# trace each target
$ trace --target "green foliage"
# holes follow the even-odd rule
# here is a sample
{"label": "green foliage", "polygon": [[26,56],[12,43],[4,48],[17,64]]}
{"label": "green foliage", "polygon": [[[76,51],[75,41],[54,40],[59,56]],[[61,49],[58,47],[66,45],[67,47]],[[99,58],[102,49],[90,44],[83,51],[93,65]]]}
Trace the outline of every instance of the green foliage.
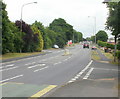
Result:
{"label": "green foliage", "polygon": [[91,36],[91,41],[94,42],[95,42],[95,36]]}
{"label": "green foliage", "polygon": [[120,60],[120,50],[116,52],[116,55],[119,60]]}
{"label": "green foliage", "polygon": [[[42,23],[36,21],[31,25],[28,24],[22,21],[22,24],[21,21],[17,21],[14,23],[13,23],[9,20],[7,15],[6,6],[5,4],[0,1],[0,3],[2,3],[2,6],[0,6],[0,31],[2,31],[2,38],[0,38],[2,41],[3,45],[0,41],[0,47],[2,46],[2,52],[3,54],[11,52],[27,52],[42,51],[44,47],[44,49],[45,49],[53,47],[54,44],[58,45],[62,49],[68,40],[73,40],[73,38],[75,42],[79,42],[82,41],[83,38],[81,37],[83,36],[81,32],[79,32],[75,31],[71,25],[67,23],[66,22],[64,19],[58,18],[60,19],[56,19],[49,25],[50,26],[45,28],[42,24]],[[22,25],[22,32],[21,29],[21,23]]]}
{"label": "green foliage", "polygon": [[57,33],[51,30],[47,27],[45,30],[46,36],[47,37],[46,42],[47,45],[45,45],[46,48],[50,48],[53,47],[54,44],[55,46],[56,42]]}
{"label": "green foliage", "polygon": [[42,35],[40,31],[37,27],[36,24],[34,24],[31,26],[33,33],[34,31],[34,46],[33,44],[35,51],[42,51],[43,49],[43,40]]}
{"label": "green foliage", "polygon": [[13,38],[14,38],[13,42],[14,46],[14,52],[20,52],[22,50],[19,50],[23,48],[24,41],[22,40],[24,39],[22,39],[25,34],[25,33],[18,31],[20,30],[16,27],[15,23],[13,23],[11,22],[10,26],[9,26],[13,34]]}
{"label": "green foliage", "polygon": [[108,36],[106,32],[101,30],[96,34],[96,38],[97,42],[98,40],[106,42],[108,38]]}
{"label": "green foliage", "polygon": [[56,19],[50,24],[49,29],[52,30],[57,33],[56,44],[58,44],[59,47],[63,48],[64,46],[68,40],[72,40],[73,38],[73,26],[69,25],[71,24],[66,23],[66,21],[64,19],[60,18],[58,19]]}
{"label": "green foliage", "polygon": [[97,44],[102,47],[106,47],[107,45],[107,43],[102,41],[98,40]]}
{"label": "green foliage", "polygon": [[112,35],[115,35],[115,40],[117,36],[120,32],[120,17],[119,19],[120,13],[120,1],[119,3],[115,2],[109,2],[111,3],[107,3],[107,7],[109,8],[109,16],[108,16],[106,24],[107,24],[106,28],[112,31]]}
{"label": "green foliage", "polygon": [[74,30],[73,32],[74,36],[74,42],[77,43],[83,40],[83,36],[81,32],[78,32]]}
{"label": "green foliage", "polygon": [[14,40],[14,36],[10,28],[11,23],[10,22],[7,15],[7,11],[5,10],[6,8],[6,6],[3,2],[2,4],[2,53],[4,54],[8,52],[14,52],[14,46],[13,42]]}
{"label": "green foliage", "polygon": [[87,37],[86,39],[87,41],[91,41],[91,37]]}
{"label": "green foliage", "polygon": [[99,46],[104,47],[105,47],[109,48],[114,49],[114,45],[109,43],[98,40],[98,42],[97,42]]}
{"label": "green foliage", "polygon": [[120,50],[120,43],[117,44],[117,49]]}

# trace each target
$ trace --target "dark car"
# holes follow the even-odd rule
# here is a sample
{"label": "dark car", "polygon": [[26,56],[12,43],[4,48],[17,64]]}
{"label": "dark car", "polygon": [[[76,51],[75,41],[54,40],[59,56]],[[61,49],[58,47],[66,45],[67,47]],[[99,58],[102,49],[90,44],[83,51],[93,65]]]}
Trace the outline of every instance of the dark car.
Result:
{"label": "dark car", "polygon": [[83,48],[89,48],[89,43],[84,43],[83,46]]}

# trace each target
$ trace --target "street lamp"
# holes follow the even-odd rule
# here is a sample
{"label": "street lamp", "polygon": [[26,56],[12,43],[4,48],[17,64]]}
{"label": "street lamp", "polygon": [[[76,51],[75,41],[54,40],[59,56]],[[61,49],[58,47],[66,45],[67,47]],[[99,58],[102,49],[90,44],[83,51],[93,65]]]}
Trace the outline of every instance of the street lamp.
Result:
{"label": "street lamp", "polygon": [[30,4],[37,4],[37,2],[32,2],[24,4],[23,4],[21,8],[21,33],[22,31],[22,19],[23,7]]}
{"label": "street lamp", "polygon": [[94,18],[94,22],[95,30],[94,28],[95,36],[95,45],[97,43],[96,40],[96,17],[94,16],[87,16],[90,17]]}

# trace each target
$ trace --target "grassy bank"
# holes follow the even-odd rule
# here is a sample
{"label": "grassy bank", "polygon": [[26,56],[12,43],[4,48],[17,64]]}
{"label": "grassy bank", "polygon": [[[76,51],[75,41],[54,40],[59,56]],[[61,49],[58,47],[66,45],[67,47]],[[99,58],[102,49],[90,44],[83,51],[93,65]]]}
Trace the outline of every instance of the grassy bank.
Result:
{"label": "grassy bank", "polygon": [[[118,64],[118,62],[114,62],[114,57],[112,53],[105,53],[103,50],[99,49],[108,59],[111,59],[110,63],[114,64]],[[116,58],[116,60],[117,60],[117,59]]]}
{"label": "grassy bank", "polygon": [[2,60],[14,58],[23,57],[27,56],[36,55],[44,52],[34,52],[32,53],[8,53],[1,56],[0,55],[0,60]]}
{"label": "grassy bank", "polygon": [[92,50],[91,53],[91,58],[94,60],[100,60],[101,59],[97,51],[96,50]]}

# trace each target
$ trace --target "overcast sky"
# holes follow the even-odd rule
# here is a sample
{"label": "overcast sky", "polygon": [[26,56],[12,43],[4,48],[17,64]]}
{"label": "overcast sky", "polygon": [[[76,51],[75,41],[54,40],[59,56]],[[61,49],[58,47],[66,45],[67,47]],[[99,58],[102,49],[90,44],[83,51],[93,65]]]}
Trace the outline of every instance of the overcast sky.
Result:
{"label": "overcast sky", "polygon": [[[95,26],[95,16],[96,18],[96,32],[100,31],[98,30],[103,30],[105,29],[105,25],[106,19],[108,15],[108,9],[106,8],[106,4],[101,3],[105,0],[3,0],[3,2],[7,4],[7,8],[9,19],[13,22],[17,21],[15,20],[20,20],[21,16],[21,9],[22,5],[28,3],[32,2],[37,1],[37,4],[32,4],[24,6],[23,11],[23,19],[26,23],[30,24],[34,23],[35,20],[40,21],[44,26],[48,26],[54,19],[61,18],[65,19],[67,23],[71,24],[74,28],[74,29],[83,33],[84,37],[88,37],[93,35],[94,34]],[[108,34],[111,38],[110,32],[108,32]],[[87,17],[90,16],[92,17]]]}

